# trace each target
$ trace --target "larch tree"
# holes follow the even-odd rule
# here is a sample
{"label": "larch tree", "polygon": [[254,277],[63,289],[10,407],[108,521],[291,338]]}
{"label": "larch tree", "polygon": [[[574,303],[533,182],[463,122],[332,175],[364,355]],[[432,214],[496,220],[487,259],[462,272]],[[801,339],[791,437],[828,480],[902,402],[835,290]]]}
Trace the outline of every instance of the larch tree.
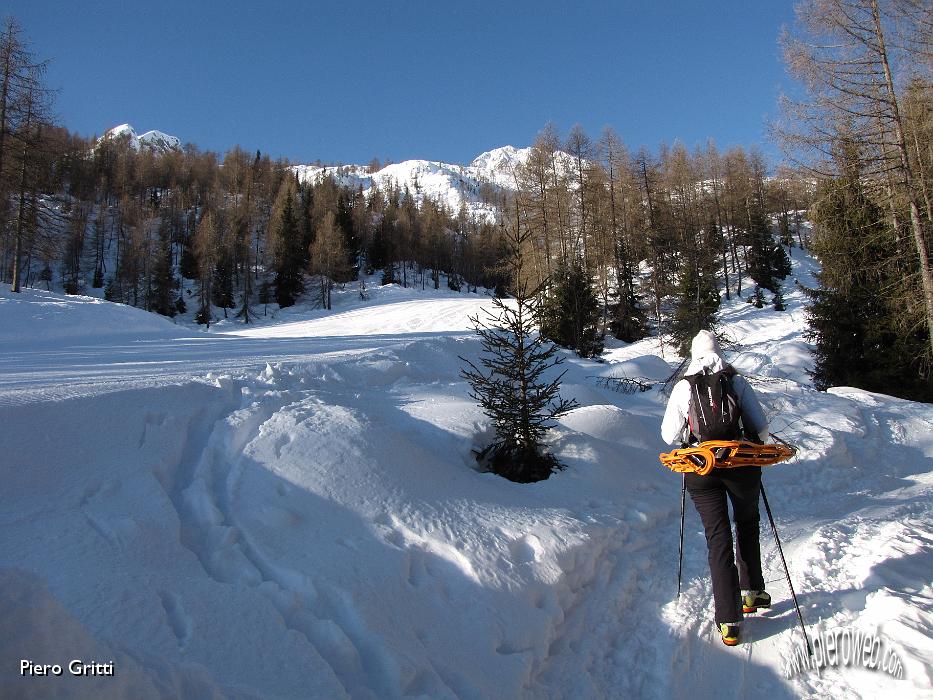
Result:
{"label": "larch tree", "polygon": [[331,294],[335,281],[341,279],[347,272],[347,255],[344,243],[344,235],[337,225],[334,213],[328,211],[316,228],[314,240],[311,244],[309,254],[310,263],[309,268],[310,273],[318,278],[321,305],[328,310],[332,309]]}
{"label": "larch tree", "polygon": [[5,146],[10,151],[9,166],[11,178],[10,191],[14,196],[13,247],[13,261],[11,291],[19,293],[22,282],[22,259],[27,243],[26,238],[36,231],[38,215],[38,194],[43,145],[43,131],[49,124],[49,93],[42,85],[42,77],[45,68],[44,64],[31,64],[11,79],[21,83],[21,91],[16,102],[6,107],[6,117],[11,123]]}

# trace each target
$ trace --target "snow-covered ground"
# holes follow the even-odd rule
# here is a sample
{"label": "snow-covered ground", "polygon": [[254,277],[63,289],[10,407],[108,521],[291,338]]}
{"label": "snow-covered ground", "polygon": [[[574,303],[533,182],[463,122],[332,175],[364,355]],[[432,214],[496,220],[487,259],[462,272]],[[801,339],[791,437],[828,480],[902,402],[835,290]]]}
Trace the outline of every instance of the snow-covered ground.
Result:
{"label": "snow-covered ground", "polygon": [[[811,639],[845,629],[873,635],[901,661],[903,679],[853,666],[794,672],[786,663],[803,640],[766,519],[761,530],[765,571],[775,608],[746,620],[744,645],[726,649],[713,628],[705,546],[698,518],[688,503],[683,595],[676,601],[680,479],[658,465],[659,425],[666,398],[654,391],[624,396],[597,383],[599,377],[667,378],[675,361],[651,341],[609,349],[602,364],[567,357],[564,393],[582,404],[552,431],[551,444],[567,469],[536,485],[518,485],[476,470],[469,449],[483,441],[487,420],[468,396],[457,356],[475,357],[480,349],[467,319],[489,303],[483,296],[383,288],[364,301],[344,295],[333,312],[288,314],[251,328],[226,322],[206,335],[128,307],[30,290],[17,296],[0,289],[0,697],[520,698],[931,697],[933,645],[933,407],[846,388],[816,393],[808,383],[801,294],[790,290],[785,314],[733,300],[723,307],[724,327],[739,344],[730,356],[758,390],[777,435],[802,448],[795,462],[767,469],[764,480]],[[114,662],[115,676],[70,676],[69,660]],[[20,675],[20,660],[64,666],[62,677]],[[796,257],[794,274],[806,284],[814,263]]]}

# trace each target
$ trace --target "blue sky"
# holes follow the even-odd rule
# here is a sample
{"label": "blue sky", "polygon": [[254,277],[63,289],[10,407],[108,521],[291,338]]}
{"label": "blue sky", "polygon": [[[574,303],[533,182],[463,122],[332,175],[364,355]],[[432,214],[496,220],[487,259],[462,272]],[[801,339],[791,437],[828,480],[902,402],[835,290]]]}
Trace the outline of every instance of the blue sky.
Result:
{"label": "blue sky", "polygon": [[64,125],[85,136],[128,121],[140,132],[156,128],[219,153],[235,145],[300,162],[367,162],[374,157],[398,161],[414,157],[465,163],[483,151],[506,144],[529,145],[546,122],[553,122],[563,136],[577,122],[594,138],[609,123],[632,149],[680,140],[690,147],[712,137],[720,146],[759,143],[769,155],[777,150],[767,143],[766,119],[777,115],[777,95],[789,86],[776,41],[781,25],[793,22],[793,0],[711,0],[534,2],[404,1],[307,2],[263,1],[121,3],[105,1],[6,0],[0,14],[16,16],[38,55],[51,61],[46,82],[59,90],[54,109]]}

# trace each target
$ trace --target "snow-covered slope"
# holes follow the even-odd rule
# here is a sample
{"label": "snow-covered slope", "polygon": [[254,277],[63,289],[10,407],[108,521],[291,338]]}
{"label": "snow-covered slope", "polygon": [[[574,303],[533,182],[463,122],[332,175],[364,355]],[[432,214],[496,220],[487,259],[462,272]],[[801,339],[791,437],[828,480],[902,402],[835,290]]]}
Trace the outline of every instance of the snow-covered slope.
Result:
{"label": "snow-covered slope", "polygon": [[[39,316],[62,297],[0,295],[0,325],[8,340],[49,323],[60,327],[52,338],[5,343],[0,362],[0,695],[25,697],[504,698],[930,697],[933,682],[928,661],[933,653],[933,407],[845,388],[822,394],[808,386],[801,294],[787,293],[787,314],[733,300],[723,311],[724,326],[741,344],[731,358],[750,377],[772,420],[772,432],[801,447],[796,461],[766,470],[765,483],[811,638],[846,627],[877,635],[902,661],[904,679],[854,666],[784,675],[801,637],[781,566],[766,525],[762,535],[765,575],[775,608],[746,622],[746,644],[723,648],[713,628],[705,547],[698,518],[688,504],[683,595],[675,602],[680,479],[660,467],[658,427],[666,398],[652,391],[627,397],[598,384],[598,376],[665,378],[673,366],[652,340],[608,350],[603,365],[569,357],[562,391],[582,404],[552,431],[549,442],[568,468],[542,483],[521,486],[474,470],[469,448],[483,443],[487,422],[460,377],[458,356],[475,357],[480,349],[467,320],[489,301],[471,294],[426,293],[387,287],[364,302],[348,291],[332,313],[253,328],[226,326],[211,335],[156,327],[137,339],[95,329],[136,324],[124,307],[90,302],[43,322]],[[72,658],[116,663],[115,678],[21,677],[19,659],[65,664]],[[814,263],[797,257],[794,274],[805,283]]]}
{"label": "snow-covered slope", "polygon": [[131,147],[136,150],[148,150],[158,154],[180,149],[181,145],[180,139],[156,130],[150,130],[138,136],[131,124],[122,124],[107,131],[102,138],[121,139],[127,139]]}

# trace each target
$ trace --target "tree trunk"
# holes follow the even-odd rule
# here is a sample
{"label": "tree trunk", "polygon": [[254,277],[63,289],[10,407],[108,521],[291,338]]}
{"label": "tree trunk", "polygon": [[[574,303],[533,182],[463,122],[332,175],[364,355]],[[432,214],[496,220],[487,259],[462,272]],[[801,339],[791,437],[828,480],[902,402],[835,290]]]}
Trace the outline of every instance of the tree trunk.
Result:
{"label": "tree trunk", "polygon": [[25,213],[26,178],[27,168],[27,147],[24,142],[22,160],[17,220],[15,232],[13,266],[12,286],[11,291],[19,294],[21,285],[20,276],[21,276],[20,261],[22,253],[22,243]]}
{"label": "tree trunk", "polygon": [[9,91],[10,75],[12,68],[12,47],[13,37],[11,32],[7,39],[11,43],[8,47],[4,58],[2,87],[0,87],[0,183],[2,183],[4,165],[5,141],[7,130],[7,104],[9,96]]}
{"label": "tree trunk", "polygon": [[914,132],[913,137],[915,149],[917,156],[918,169],[917,169],[923,196],[925,203],[927,220],[933,222],[933,205],[931,201],[928,184],[924,172],[924,165],[921,147],[916,132]]}

